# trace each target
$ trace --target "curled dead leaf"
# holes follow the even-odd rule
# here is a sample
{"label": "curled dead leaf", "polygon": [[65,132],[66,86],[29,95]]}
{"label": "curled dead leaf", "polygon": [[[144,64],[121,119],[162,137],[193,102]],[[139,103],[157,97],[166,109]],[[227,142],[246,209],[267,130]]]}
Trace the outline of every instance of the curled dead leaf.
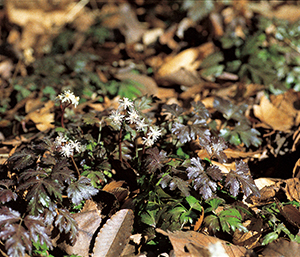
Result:
{"label": "curled dead leaf", "polygon": [[263,95],[260,101],[260,105],[255,105],[253,106],[254,114],[257,118],[259,118],[262,122],[266,124],[271,128],[275,130],[284,131],[289,131],[294,124],[294,118],[286,112],[278,108],[269,101],[266,96]]}
{"label": "curled dead leaf", "polygon": [[54,106],[54,102],[50,100],[46,103],[45,103],[44,107],[40,109],[38,109],[27,114],[25,118],[25,121],[32,120],[35,124],[38,130],[43,131],[47,130],[48,129],[56,127],[52,124],[54,121],[54,113],[51,113],[51,110]]}

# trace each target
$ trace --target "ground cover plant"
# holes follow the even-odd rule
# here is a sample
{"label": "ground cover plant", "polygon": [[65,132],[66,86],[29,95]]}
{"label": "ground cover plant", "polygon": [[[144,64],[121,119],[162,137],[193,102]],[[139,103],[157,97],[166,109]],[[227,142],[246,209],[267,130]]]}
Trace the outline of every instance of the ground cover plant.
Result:
{"label": "ground cover plant", "polygon": [[[297,74],[299,62],[298,22],[282,15],[286,9],[300,11],[297,4],[242,1],[220,1],[146,2],[140,1],[108,3],[66,0],[55,3],[37,1],[35,6],[25,6],[13,1],[6,1],[1,11],[1,45],[4,50],[0,52],[0,158],[0,256],[223,256],[268,256],[287,255],[299,251],[300,214],[299,209],[299,79]],[[32,17],[27,23],[17,20],[15,14],[20,13]],[[57,24],[40,23],[42,16]],[[264,6],[264,15],[259,11]]]}

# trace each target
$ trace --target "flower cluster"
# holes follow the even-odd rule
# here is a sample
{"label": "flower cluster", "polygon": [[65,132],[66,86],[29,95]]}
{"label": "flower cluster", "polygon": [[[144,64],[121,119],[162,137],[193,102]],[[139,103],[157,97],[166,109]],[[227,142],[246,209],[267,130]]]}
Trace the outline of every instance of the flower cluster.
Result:
{"label": "flower cluster", "polygon": [[61,133],[59,133],[54,142],[55,145],[60,154],[66,157],[70,157],[74,155],[74,151],[78,152],[79,153],[84,151],[85,150],[85,146],[84,145],[80,145],[82,144],[76,140],[74,141],[69,139],[64,135]]}
{"label": "flower cluster", "polygon": [[143,132],[147,135],[141,139],[143,139],[143,144],[144,144],[149,147],[153,145],[157,139],[161,136],[161,130],[159,130],[157,126],[151,126],[151,124],[146,122],[145,118],[141,117],[141,115],[138,110],[134,107],[134,103],[129,99],[124,97],[124,98],[120,99],[119,102],[119,106],[117,110],[113,110],[108,118],[112,123],[112,124],[116,126],[120,129],[123,122],[125,122],[130,125],[135,125],[135,129],[139,132]]}
{"label": "flower cluster", "polygon": [[65,91],[56,97],[62,102],[60,103],[62,103],[66,102],[70,104],[73,104],[75,108],[76,108],[79,103],[80,98],[75,96],[74,93],[69,90]]}

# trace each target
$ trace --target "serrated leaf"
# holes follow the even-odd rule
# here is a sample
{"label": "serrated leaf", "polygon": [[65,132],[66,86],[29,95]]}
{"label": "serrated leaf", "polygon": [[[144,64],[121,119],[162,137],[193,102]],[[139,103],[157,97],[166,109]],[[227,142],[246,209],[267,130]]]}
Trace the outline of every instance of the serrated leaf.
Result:
{"label": "serrated leaf", "polygon": [[206,121],[204,120],[197,120],[192,124],[186,125],[180,124],[182,123],[176,122],[174,123],[172,128],[171,131],[173,133],[177,136],[181,143],[185,143],[194,140],[199,136],[200,137],[209,138],[210,134],[210,132],[206,126]]}
{"label": "serrated leaf", "polygon": [[204,222],[205,226],[207,226],[213,233],[214,234],[217,232],[215,231],[220,231],[221,227],[220,226],[220,222],[218,217],[217,216],[212,214],[213,215],[210,215],[206,217],[205,218],[203,222]]}
{"label": "serrated leaf", "polygon": [[224,154],[224,150],[228,148],[228,147],[225,142],[223,138],[219,137],[218,138],[212,137],[211,139],[211,143],[210,143],[212,151],[212,156],[217,158],[220,163],[225,163],[227,161],[227,157],[225,153]]}
{"label": "serrated leaf", "polygon": [[13,185],[15,183],[11,180],[6,179],[4,180],[0,180],[0,202],[3,204],[12,200],[14,200],[14,202],[17,198],[17,194],[10,189],[9,187]]}
{"label": "serrated leaf", "polygon": [[72,203],[73,203],[76,205],[78,205],[81,201],[85,199],[89,199],[92,196],[97,194],[98,193],[98,189],[94,188],[91,184],[91,180],[86,177],[82,176],[77,180],[70,184],[67,190],[68,197],[71,198]]}
{"label": "serrated leaf", "polygon": [[51,174],[51,178],[58,181],[62,184],[65,183],[70,184],[72,180],[74,180],[75,179],[74,172],[68,168],[69,164],[67,160],[65,159],[61,159],[63,160],[58,161],[53,168]]}
{"label": "serrated leaf", "polygon": [[77,223],[68,210],[64,209],[58,209],[59,213],[56,217],[54,224],[59,230],[62,234],[63,232],[68,235],[69,235],[69,238],[72,244],[75,244],[78,233],[78,230]]}
{"label": "serrated leaf", "polygon": [[193,179],[194,186],[195,190],[199,190],[199,192],[203,197],[205,199],[212,197],[217,188],[217,183],[214,181],[212,179],[205,171],[204,168],[201,163],[201,159],[199,157],[195,158],[191,158],[191,166],[186,169],[187,171],[187,175],[189,179]]}
{"label": "serrated leaf", "polygon": [[260,197],[260,193],[251,176],[250,173],[248,165],[244,162],[240,161],[236,163],[236,170],[231,170],[227,175],[227,177],[225,181],[225,187],[230,186],[230,192],[234,197],[238,195],[240,184],[241,184],[243,192],[247,198],[251,193],[252,192],[254,196]]}
{"label": "serrated leaf", "polygon": [[[24,226],[22,226],[22,220],[19,212],[5,206],[2,206],[0,210],[0,239],[5,241],[5,247],[7,251],[8,256],[17,257],[26,255],[25,254],[26,249],[30,253],[32,248],[32,244],[31,240],[34,239],[35,234],[31,234],[30,232],[26,230]],[[25,219],[28,217],[26,215]],[[48,236],[48,241],[50,240]],[[30,226],[27,228],[30,229]]]}
{"label": "serrated leaf", "polygon": [[220,97],[216,97],[213,104],[216,109],[223,114],[224,118],[225,118],[228,120],[232,119],[236,121],[242,121],[248,123],[250,123],[248,119],[244,116],[244,113],[247,108],[247,105],[245,104],[239,106],[235,105],[228,100],[226,100]]}
{"label": "serrated leaf", "polygon": [[174,104],[168,105],[169,104],[165,104],[162,106],[163,112],[164,113],[169,113],[176,118],[180,116],[184,111],[184,109],[178,105],[173,103]]}
{"label": "serrated leaf", "polygon": [[18,152],[14,153],[11,157],[8,158],[8,162],[12,163],[13,161],[13,169],[16,170],[14,169],[20,170],[31,165],[35,161],[37,157],[35,153],[32,151],[28,149],[25,149],[20,152]]}
{"label": "serrated leaf", "polygon": [[95,245],[93,251],[93,257],[111,257],[120,256],[122,252],[129,240],[133,226],[134,215],[132,210],[124,209],[119,211],[109,219],[100,231],[97,236],[95,241]]}
{"label": "serrated leaf", "polygon": [[242,218],[240,213],[236,209],[232,208],[231,209],[227,209],[222,211],[218,214],[218,218],[220,219],[220,223],[223,231],[229,233],[231,229],[234,232],[236,229],[237,228],[244,231],[244,232],[248,232],[248,230],[241,224],[241,220]]}
{"label": "serrated leaf", "polygon": [[151,148],[147,149],[146,153],[147,155],[145,163],[147,170],[147,172],[152,173],[159,169],[160,171],[165,164],[168,159],[167,157],[167,153],[166,152],[162,150],[159,153],[159,150],[156,146],[155,148]]}
{"label": "serrated leaf", "polygon": [[190,195],[191,196],[188,196],[185,198],[188,203],[190,206],[192,208],[201,212],[202,211],[202,207],[200,203],[199,204],[199,200],[194,197]]}
{"label": "serrated leaf", "polygon": [[51,249],[52,249],[52,242],[50,236],[50,231],[49,229],[45,227],[45,224],[40,216],[35,216],[27,215],[24,219],[24,223],[28,230],[30,234],[30,236],[34,242],[40,242],[40,244],[44,244]]}
{"label": "serrated leaf", "polygon": [[43,169],[35,170],[30,169],[23,172],[20,176],[19,181],[25,181],[19,184],[16,190],[28,190],[26,198],[29,202],[27,209],[32,215],[36,215],[39,213],[43,212],[44,207],[49,207],[51,200],[50,196],[53,196],[60,201],[62,200],[62,193],[63,187],[57,180],[53,180]]}

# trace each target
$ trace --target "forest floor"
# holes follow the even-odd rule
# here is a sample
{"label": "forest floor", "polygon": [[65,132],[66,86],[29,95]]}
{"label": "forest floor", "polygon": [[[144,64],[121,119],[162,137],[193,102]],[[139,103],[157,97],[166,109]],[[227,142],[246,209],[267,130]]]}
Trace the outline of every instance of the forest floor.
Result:
{"label": "forest floor", "polygon": [[230,1],[170,1],[134,0],[130,1],[64,0],[57,1],[35,0],[31,1],[5,1],[0,4],[0,244],[0,256],[231,256],[294,256],[299,251],[300,205],[300,155],[299,151],[300,129],[300,7],[299,2],[234,0]]}

